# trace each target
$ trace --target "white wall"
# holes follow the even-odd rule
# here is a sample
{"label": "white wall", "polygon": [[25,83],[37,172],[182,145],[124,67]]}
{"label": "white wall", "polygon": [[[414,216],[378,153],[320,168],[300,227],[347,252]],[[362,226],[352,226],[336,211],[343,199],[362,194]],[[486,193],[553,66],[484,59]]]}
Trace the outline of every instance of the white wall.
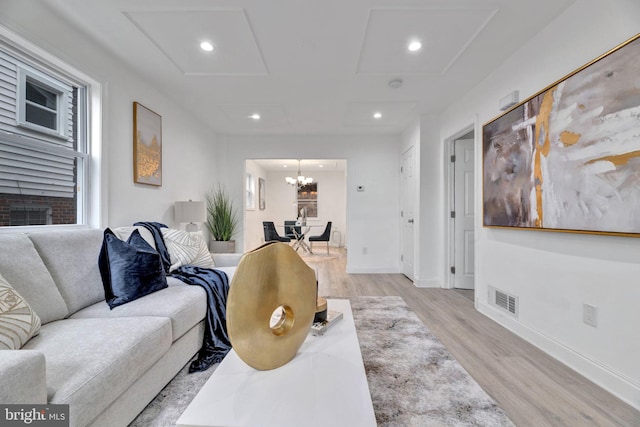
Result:
{"label": "white wall", "polygon": [[[391,135],[367,136],[315,136],[290,135],[286,136],[219,136],[219,142],[218,167],[228,186],[240,199],[242,192],[244,159],[300,158],[347,159],[346,194],[347,204],[345,230],[349,231],[345,243],[348,249],[347,272],[356,273],[399,272],[399,193],[400,137]],[[365,186],[365,192],[356,192],[357,185]],[[267,205],[271,201],[267,192]]]}
{"label": "white wall", "polygon": [[445,258],[444,254],[445,218],[444,213],[446,209],[441,203],[444,193],[444,159],[440,144],[440,126],[439,117],[434,115],[423,115],[405,129],[401,136],[401,153],[405,152],[411,146],[415,147],[416,167],[416,194],[414,232],[414,284],[419,287],[444,287]]}
{"label": "white wall", "polygon": [[444,213],[445,209],[442,204],[444,197],[443,183],[444,179],[444,159],[440,145],[438,145],[440,124],[438,116],[424,115],[420,119],[420,139],[421,143],[420,158],[421,169],[420,174],[420,219],[421,225],[418,237],[420,241],[420,286],[437,287],[443,286],[445,280],[443,275],[445,260],[442,243],[445,235],[445,220]]}
{"label": "white wall", "polygon": [[[109,151],[109,225],[127,225],[141,219],[161,221],[170,225],[175,225],[173,218],[173,202],[180,200],[204,200],[204,194],[216,182],[215,155],[215,134],[186,114],[152,88],[146,86],[140,81],[125,75],[118,85],[111,84],[109,94],[109,136],[106,144]],[[131,137],[132,133],[130,107],[134,98],[163,116],[163,186],[155,187],[133,183],[132,174]]]}
{"label": "white wall", "polygon": [[[161,221],[173,227],[173,202],[179,200],[202,200],[205,192],[217,178],[215,163],[216,135],[205,125],[192,119],[186,112],[90,39],[39,2],[27,2],[19,0],[4,0],[0,23],[84,73],[101,82],[103,86],[103,164],[105,173],[102,226],[116,226],[127,225],[139,220]],[[162,116],[163,160],[163,178],[161,187],[133,184],[132,133],[132,101],[138,101]]]}
{"label": "white wall", "polygon": [[[640,409],[640,341],[638,337],[640,287],[640,239],[617,237],[483,228],[481,215],[476,215],[477,245],[476,296],[479,310],[543,349],[636,407]],[[492,74],[442,115],[439,149],[444,150],[443,141],[476,121],[476,194],[481,195],[482,170],[480,125],[498,115],[498,100],[513,90],[519,90],[523,100],[634,35],[638,31],[640,19],[640,3],[634,0],[577,0],[575,4],[521,48]],[[488,305],[487,289],[491,285],[519,297],[520,314],[517,319],[505,315]],[[594,304],[598,310],[598,328],[582,323],[582,303]],[[482,199],[480,195],[476,199],[476,212],[482,212]],[[433,159],[433,168],[441,164],[441,154]]]}

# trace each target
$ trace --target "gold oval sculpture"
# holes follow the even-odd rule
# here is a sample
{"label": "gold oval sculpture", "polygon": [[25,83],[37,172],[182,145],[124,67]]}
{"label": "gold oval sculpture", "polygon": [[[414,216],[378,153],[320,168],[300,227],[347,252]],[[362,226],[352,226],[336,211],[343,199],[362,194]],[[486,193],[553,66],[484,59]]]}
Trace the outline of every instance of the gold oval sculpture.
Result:
{"label": "gold oval sculpture", "polygon": [[294,357],[308,334],[315,314],[317,287],[315,273],[290,246],[284,243],[268,243],[244,255],[241,260],[233,277],[228,295],[226,317],[228,333],[233,349],[242,360],[250,366],[258,370],[270,370],[284,365]]}

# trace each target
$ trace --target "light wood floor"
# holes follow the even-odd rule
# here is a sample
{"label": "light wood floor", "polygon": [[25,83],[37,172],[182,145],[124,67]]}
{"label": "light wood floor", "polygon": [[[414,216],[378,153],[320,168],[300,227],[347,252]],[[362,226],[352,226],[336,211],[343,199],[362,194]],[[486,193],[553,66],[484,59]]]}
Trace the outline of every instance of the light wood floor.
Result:
{"label": "light wood floor", "polygon": [[317,271],[320,295],[342,297],[367,295],[374,296],[401,296],[424,323],[440,340],[489,395],[504,409],[518,427],[531,426],[640,426],[640,412],[633,408],[475,310],[472,300],[466,294],[453,290],[416,288],[410,280],[399,274],[346,274],[346,257],[319,261],[319,255],[306,260]]}

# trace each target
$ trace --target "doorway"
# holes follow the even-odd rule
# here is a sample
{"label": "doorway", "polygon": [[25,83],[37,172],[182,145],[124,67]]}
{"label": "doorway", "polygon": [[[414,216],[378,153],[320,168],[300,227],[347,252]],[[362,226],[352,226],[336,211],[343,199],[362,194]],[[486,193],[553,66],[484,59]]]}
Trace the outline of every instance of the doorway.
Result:
{"label": "doorway", "polygon": [[450,181],[450,232],[449,236],[450,258],[450,288],[473,290],[475,277],[475,202],[475,165],[474,130],[470,131],[449,141],[449,152],[451,153],[449,173]]}
{"label": "doorway", "polygon": [[[328,222],[332,222],[329,244],[332,257],[335,252],[346,258],[347,220],[346,221],[347,193],[346,181],[347,175],[347,159],[285,158],[272,159],[245,159],[245,177],[251,175],[255,184],[253,188],[255,204],[246,203],[243,210],[243,240],[245,252],[264,244],[263,221],[273,222],[277,232],[281,235],[285,234],[285,221],[301,220],[300,207],[304,205],[304,228],[305,238],[323,234]],[[297,176],[303,176],[311,180],[313,191],[301,193],[296,182]],[[309,256],[314,254],[327,258],[324,241],[313,247],[313,254],[300,249],[299,254]]]}

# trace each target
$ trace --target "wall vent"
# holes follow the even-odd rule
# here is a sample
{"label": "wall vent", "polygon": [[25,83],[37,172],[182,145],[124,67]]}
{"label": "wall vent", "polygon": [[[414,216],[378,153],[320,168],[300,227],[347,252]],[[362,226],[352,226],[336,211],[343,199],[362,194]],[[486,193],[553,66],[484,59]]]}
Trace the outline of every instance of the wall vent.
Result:
{"label": "wall vent", "polygon": [[489,300],[492,305],[501,309],[516,317],[518,316],[518,297],[509,294],[501,290],[499,290],[489,285]]}

